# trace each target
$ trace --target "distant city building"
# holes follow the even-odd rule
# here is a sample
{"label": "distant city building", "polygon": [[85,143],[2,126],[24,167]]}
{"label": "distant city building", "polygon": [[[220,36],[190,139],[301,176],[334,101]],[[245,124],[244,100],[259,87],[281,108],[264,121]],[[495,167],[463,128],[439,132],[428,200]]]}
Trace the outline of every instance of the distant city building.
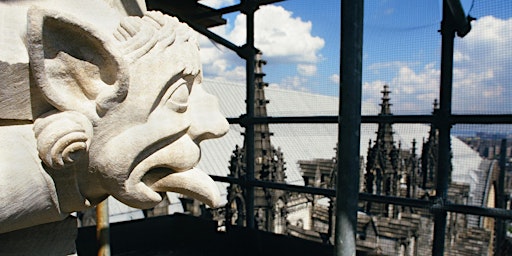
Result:
{"label": "distant city building", "polygon": [[[438,147],[437,138],[437,131],[433,125],[423,146],[421,157],[417,155],[416,142],[413,138],[411,150],[403,150],[400,143],[396,145],[392,124],[382,123],[378,126],[375,141],[369,141],[366,159],[362,161],[361,176],[363,180],[361,187],[362,192],[386,196],[401,197],[430,200],[435,194],[435,178]],[[381,203],[361,202],[358,216],[357,241],[358,251],[364,252],[368,255],[431,255],[433,228],[432,214],[426,209],[418,209]],[[446,236],[445,255],[493,255],[494,223],[493,219],[454,213],[449,213]],[[311,218],[313,230],[319,233],[313,236],[311,230],[292,228],[290,234],[301,238],[333,243],[333,199],[313,197]],[[316,159],[311,161],[300,161],[306,185],[322,187],[334,188],[336,162],[331,159]],[[492,184],[499,170],[496,165],[496,161],[482,160],[478,170],[474,170],[475,174],[481,175],[477,184],[473,184],[473,195],[480,195],[472,200],[476,205],[494,207],[488,204],[494,195]],[[451,202],[459,204],[470,204],[471,185],[467,183],[451,182],[448,191],[448,197]],[[389,86],[384,85],[380,116],[392,115],[390,107]],[[434,114],[437,109],[437,102],[434,102]]]}

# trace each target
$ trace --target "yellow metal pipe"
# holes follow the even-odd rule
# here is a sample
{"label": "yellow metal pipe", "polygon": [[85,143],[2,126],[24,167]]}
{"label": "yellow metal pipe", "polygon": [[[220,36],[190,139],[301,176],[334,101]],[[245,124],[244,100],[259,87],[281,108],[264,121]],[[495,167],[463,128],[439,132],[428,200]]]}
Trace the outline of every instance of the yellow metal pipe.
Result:
{"label": "yellow metal pipe", "polygon": [[96,228],[99,247],[98,252],[98,256],[111,256],[110,249],[110,242],[109,217],[108,202],[108,198],[97,205],[96,210],[97,223]]}

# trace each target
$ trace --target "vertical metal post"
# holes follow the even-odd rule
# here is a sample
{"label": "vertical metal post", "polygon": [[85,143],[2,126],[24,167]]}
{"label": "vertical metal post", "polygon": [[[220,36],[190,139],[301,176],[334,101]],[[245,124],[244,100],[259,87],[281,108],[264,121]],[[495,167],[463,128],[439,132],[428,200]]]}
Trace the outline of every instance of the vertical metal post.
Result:
{"label": "vertical metal post", "polygon": [[[242,0],[242,3],[245,4],[244,12],[246,16],[246,43],[245,47],[246,69],[246,111],[248,123],[247,123],[245,128],[246,144],[246,170],[247,172],[246,177],[249,182],[254,180],[255,160],[254,124],[253,122],[255,114],[254,104],[255,98],[255,76],[254,72],[255,66],[255,57],[256,51],[254,45],[254,12],[256,11],[257,5],[255,0]],[[246,220],[248,228],[255,228],[254,217],[254,188],[250,183],[245,187],[246,191]]]}
{"label": "vertical metal post", "polygon": [[[438,154],[436,180],[436,191],[437,201],[442,204],[447,201],[447,193],[450,180],[451,170],[451,144],[450,140],[451,124],[450,119],[451,115],[452,103],[453,54],[454,40],[456,31],[454,25],[453,18],[446,0],[443,0],[443,19],[441,23],[442,46],[441,53],[440,103],[437,119],[437,126],[439,130],[439,149]],[[442,209],[434,212],[434,228],[433,247],[432,256],[441,256],[444,254],[445,240],[445,236],[447,221],[447,212]]]}
{"label": "vertical metal post", "polygon": [[97,224],[96,228],[99,247],[98,252],[98,256],[111,256],[110,247],[109,217],[108,202],[108,198],[97,205],[96,210]]}
{"label": "vertical metal post", "polygon": [[361,109],[362,77],[362,48],[363,26],[364,1],[358,0],[341,0],[341,37],[340,98],[338,127],[338,146],[337,159],[338,167],[336,193],[336,217],[334,254],[338,256],[356,256],[356,250],[357,213],[359,186],[359,170]]}
{"label": "vertical metal post", "polygon": [[[500,147],[500,151],[499,166],[500,171],[498,180],[497,185],[497,189],[496,208],[501,208],[506,209],[505,188],[505,184],[506,162],[506,157],[507,143],[506,139],[502,139]],[[503,219],[496,219],[496,239],[494,251],[495,251],[495,255],[499,255],[500,248],[504,242],[506,235],[505,223]]]}

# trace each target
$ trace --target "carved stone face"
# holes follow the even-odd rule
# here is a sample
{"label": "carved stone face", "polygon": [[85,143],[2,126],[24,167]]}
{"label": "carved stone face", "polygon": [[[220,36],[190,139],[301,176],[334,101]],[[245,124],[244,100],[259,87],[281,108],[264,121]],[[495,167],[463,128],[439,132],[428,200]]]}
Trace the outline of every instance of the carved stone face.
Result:
{"label": "carved stone face", "polygon": [[[57,115],[68,112],[87,117],[93,130],[80,138],[80,145],[76,149],[62,150],[63,160],[53,162],[55,150],[45,148],[44,132],[37,132],[60,123],[36,121],[35,131],[38,135],[38,150],[45,164],[53,168],[72,168],[79,169],[79,186],[86,199],[95,202],[110,194],[128,205],[139,208],[153,207],[162,200],[161,192],[172,191],[183,193],[215,206],[219,201],[217,187],[208,175],[195,168],[201,156],[199,144],[202,140],[219,137],[228,131],[227,121],[219,112],[217,99],[203,90],[198,45],[187,26],[168,16],[153,12],[148,13],[143,17],[127,17],[112,35],[105,35],[95,31],[94,27],[78,23],[71,18],[38,9],[29,11],[29,54],[36,83],[52,105],[61,111]],[[89,130],[81,127],[73,130]],[[64,145],[73,145],[65,141]],[[98,184],[89,184],[96,180]]]}
{"label": "carved stone face", "polygon": [[[181,192],[172,181],[171,175],[166,184],[151,186],[159,180],[173,173],[189,171],[198,164],[201,154],[199,144],[202,140],[222,136],[227,130],[226,120],[220,115],[216,98],[204,91],[201,86],[199,74],[187,74],[182,72],[173,76],[167,76],[169,70],[167,65],[153,65],[152,73],[158,74],[150,80],[136,70],[147,70],[148,65],[144,64],[133,67],[130,78],[131,84],[126,100],[99,120],[95,129],[95,135],[106,140],[92,140],[90,150],[90,171],[100,174],[103,187],[107,188],[108,192],[127,204],[142,208],[152,207],[163,199],[157,192],[174,190]],[[186,189],[199,180],[191,180],[190,183],[182,185],[180,189]],[[161,58],[165,60],[173,52],[162,54]],[[148,93],[148,87],[155,89]]]}

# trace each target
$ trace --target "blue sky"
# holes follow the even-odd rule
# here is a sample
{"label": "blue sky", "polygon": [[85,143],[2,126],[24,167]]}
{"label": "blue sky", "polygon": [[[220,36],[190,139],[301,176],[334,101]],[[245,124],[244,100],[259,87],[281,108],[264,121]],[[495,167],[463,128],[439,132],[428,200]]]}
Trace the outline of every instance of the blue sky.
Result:
{"label": "blue sky", "polygon": [[[440,36],[439,31],[441,16],[441,0],[366,0],[365,7],[363,57],[363,102],[376,105],[380,102],[382,85],[388,84],[392,91],[393,112],[406,114],[430,114],[433,100],[438,97],[440,50]],[[334,96],[338,96],[339,78],[340,2],[336,0],[289,0],[260,8],[256,14],[256,47],[263,51],[264,57],[268,62],[264,69],[266,81],[272,86]],[[464,38],[456,38],[454,73],[454,113],[512,113],[512,90],[510,84],[512,80],[512,28],[512,2],[505,0],[462,0],[463,7],[478,19],[473,22],[473,30]],[[207,78],[244,82],[245,76],[245,63],[238,56],[204,38],[201,42],[204,72]],[[228,25],[211,29],[238,45],[245,44],[245,17],[241,13],[227,15]],[[239,3],[234,0],[206,0],[201,2],[216,7]]]}

